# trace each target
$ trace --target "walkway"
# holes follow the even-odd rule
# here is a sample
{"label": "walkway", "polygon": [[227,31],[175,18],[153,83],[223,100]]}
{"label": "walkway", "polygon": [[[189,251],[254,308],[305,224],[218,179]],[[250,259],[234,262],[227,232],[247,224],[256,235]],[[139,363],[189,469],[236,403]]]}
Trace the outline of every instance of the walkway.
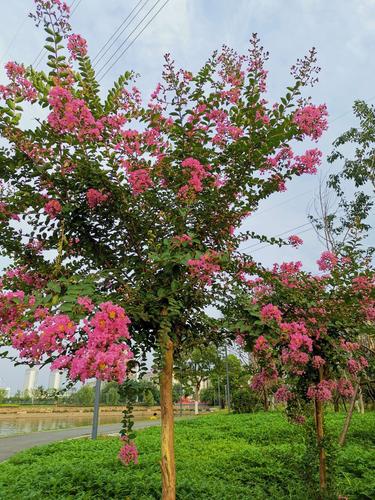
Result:
{"label": "walkway", "polygon": [[[14,454],[18,452],[32,447],[73,438],[89,436],[91,432],[91,426],[85,426],[83,427],[79,427],[67,429],[52,431],[35,432],[33,433],[3,438],[0,438],[0,462],[5,460]],[[107,434],[118,433],[121,427],[119,423],[115,424],[108,424],[99,426],[98,434]],[[135,422],[134,427],[135,430],[160,425],[160,420],[150,421]]]}

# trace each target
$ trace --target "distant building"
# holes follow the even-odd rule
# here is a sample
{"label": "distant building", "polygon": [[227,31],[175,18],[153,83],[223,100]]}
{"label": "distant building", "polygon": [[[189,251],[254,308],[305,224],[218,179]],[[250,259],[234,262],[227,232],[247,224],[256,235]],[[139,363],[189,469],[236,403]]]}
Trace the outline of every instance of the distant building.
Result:
{"label": "distant building", "polygon": [[33,390],[36,386],[38,371],[36,367],[34,367],[26,369],[24,383],[23,389],[23,393],[26,397],[26,395],[31,395]]}
{"label": "distant building", "polygon": [[49,383],[48,388],[51,390],[60,390],[61,384],[61,380],[62,376],[60,372],[57,370],[53,370],[55,371],[51,371],[49,378]]}

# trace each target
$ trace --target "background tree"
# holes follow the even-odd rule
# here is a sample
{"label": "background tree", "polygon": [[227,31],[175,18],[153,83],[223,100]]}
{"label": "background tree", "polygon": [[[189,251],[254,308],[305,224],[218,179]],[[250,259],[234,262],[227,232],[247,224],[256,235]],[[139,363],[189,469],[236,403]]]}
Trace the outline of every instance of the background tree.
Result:
{"label": "background tree", "polygon": [[186,387],[188,384],[193,388],[195,407],[195,414],[199,413],[200,392],[202,383],[209,380],[212,372],[218,364],[218,356],[216,346],[206,346],[204,347],[196,347],[193,351],[185,353],[184,352],[180,353],[174,373],[177,380]]}
{"label": "background tree", "polygon": [[318,276],[301,271],[301,262],[276,265],[260,274],[258,279],[243,279],[244,291],[237,296],[233,311],[226,314],[233,318],[232,329],[240,333],[238,340],[253,353],[257,363],[257,372],[252,379],[252,388],[261,392],[274,390],[276,401],[286,402],[288,416],[296,422],[304,422],[313,404],[316,437],[319,460],[320,489],[323,494],[328,489],[326,439],[324,435],[324,402],[331,400],[336,390],[344,397],[351,398],[355,391],[354,386],[369,366],[368,355],[359,342],[362,336],[374,333],[374,299],[373,270],[359,261],[356,253],[350,255],[338,255],[325,251],[318,261],[319,269],[325,273]]}

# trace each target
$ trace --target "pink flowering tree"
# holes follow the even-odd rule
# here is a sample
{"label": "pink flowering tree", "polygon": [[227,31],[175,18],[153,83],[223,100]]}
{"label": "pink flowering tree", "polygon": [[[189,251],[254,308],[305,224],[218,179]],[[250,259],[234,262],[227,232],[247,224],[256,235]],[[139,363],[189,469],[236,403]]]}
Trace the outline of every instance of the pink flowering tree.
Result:
{"label": "pink flowering tree", "polygon": [[375,294],[373,268],[358,261],[358,255],[337,255],[325,250],[317,262],[321,274],[316,275],[303,271],[301,262],[275,264],[272,269],[259,269],[256,275],[249,274],[249,269],[241,275],[241,291],[229,316],[234,317],[232,328],[237,331],[237,339],[246,349],[251,351],[256,362],[256,369],[251,384],[252,389],[263,392],[273,391],[276,402],[286,403],[287,414],[295,423],[303,423],[314,409],[314,423],[319,456],[320,489],[323,493],[328,487],[326,441],[324,433],[324,405],[333,399],[335,391],[345,398],[352,398],[358,380],[368,369],[370,352],[361,343],[361,338],[373,332],[375,320],[374,316]]}
{"label": "pink flowering tree", "polygon": [[[205,307],[224,300],[229,281],[238,273],[239,244],[251,237],[267,241],[267,237],[240,230],[244,221],[270,195],[284,190],[292,177],[315,173],[322,155],[315,147],[297,155],[293,150],[294,144],[308,139],[317,140],[327,126],[325,105],[315,106],[301,95],[304,87],[316,83],[315,51],[292,67],[292,83],[278,103],[271,104],[266,100],[267,72],[264,66],[268,57],[254,34],[247,54],[241,56],[227,47],[213,54],[198,73],[178,69],[167,54],[162,79],[145,104],[130,71],[121,76],[102,100],[85,39],[70,31],[68,8],[61,0],[36,0],[35,22],[47,32],[48,71],[40,71],[12,62],[5,65],[9,81],[1,87],[0,127],[7,144],[0,152],[1,188],[0,205],[1,251],[12,260],[3,280],[0,312],[2,343],[17,348],[23,361],[30,363],[53,363],[54,368],[65,369],[73,380],[94,376],[122,379],[124,364],[130,359],[129,338],[144,351],[154,349],[159,355],[162,427],[161,460],[163,499],[175,499],[175,475],[172,384],[174,358],[182,348],[207,339]],[[134,445],[127,441],[120,457],[125,464],[136,458]],[[33,128],[24,125],[25,107],[38,117]],[[252,259],[242,256],[241,264]],[[300,244],[294,236],[290,244]],[[222,334],[213,328],[212,336]]]}

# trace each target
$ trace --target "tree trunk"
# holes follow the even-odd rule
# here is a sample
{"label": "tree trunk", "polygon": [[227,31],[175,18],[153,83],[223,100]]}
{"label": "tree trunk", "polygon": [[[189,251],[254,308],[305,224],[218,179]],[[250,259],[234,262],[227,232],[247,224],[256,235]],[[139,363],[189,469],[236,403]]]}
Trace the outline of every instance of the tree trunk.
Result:
{"label": "tree trunk", "polygon": [[326,455],[325,450],[323,445],[324,433],[324,422],[323,403],[317,399],[315,399],[315,417],[316,429],[317,441],[319,452],[319,471],[320,491],[323,497],[327,487],[327,478]]}
{"label": "tree trunk", "polygon": [[334,410],[336,413],[340,411],[339,398],[340,397],[335,396],[333,402],[334,406]]}
{"label": "tree trunk", "polygon": [[269,409],[268,396],[267,391],[264,387],[263,389],[263,401],[264,411],[268,411]]}
{"label": "tree trunk", "polygon": [[[324,498],[327,487],[327,472],[326,453],[324,447],[324,407],[322,402],[315,397],[315,418],[316,430],[317,442],[319,453],[319,475],[320,493],[322,498]],[[321,382],[323,379],[323,370],[322,366],[319,370],[319,381]]]}
{"label": "tree trunk", "polygon": [[358,391],[359,389],[359,385],[358,383],[355,387],[355,391],[350,403],[350,405],[344,424],[343,429],[340,435],[339,440],[339,445],[342,446],[344,445],[348,431],[352,416]]}
{"label": "tree trunk", "polygon": [[365,408],[363,394],[361,386],[359,388],[358,394],[359,392],[359,401],[360,413],[363,414],[365,413]]}
{"label": "tree trunk", "polygon": [[194,407],[194,411],[195,415],[198,415],[199,413],[199,388],[198,385],[195,389],[195,396]]}
{"label": "tree trunk", "polygon": [[162,500],[175,500],[176,496],[176,478],[174,448],[174,422],[172,394],[173,372],[173,343],[167,335],[162,344],[163,364],[160,379],[161,426],[161,463],[162,485]]}

